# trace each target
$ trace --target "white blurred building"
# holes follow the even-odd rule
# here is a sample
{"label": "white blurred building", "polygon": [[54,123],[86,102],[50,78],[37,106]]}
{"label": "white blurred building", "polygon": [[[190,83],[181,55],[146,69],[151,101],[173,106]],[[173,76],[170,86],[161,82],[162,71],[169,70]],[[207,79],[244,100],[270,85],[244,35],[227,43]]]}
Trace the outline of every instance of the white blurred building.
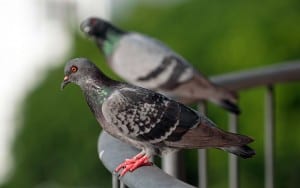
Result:
{"label": "white blurred building", "polygon": [[[70,24],[74,27],[79,27],[75,25],[88,16],[98,16],[108,19],[110,18],[111,0],[86,0],[82,1],[76,0],[12,0],[1,2],[0,11],[0,21],[1,25],[0,34],[1,69],[0,78],[0,88],[1,86],[0,98],[0,184],[4,180],[9,171],[13,167],[12,160],[12,156],[10,152],[15,133],[17,129],[16,125],[22,120],[21,117],[15,117],[18,111],[17,107],[30,89],[44,78],[43,74],[51,66],[56,66],[55,62],[60,62],[59,60],[64,57],[70,48],[71,43],[69,35]],[[52,64],[44,64],[50,60]]]}

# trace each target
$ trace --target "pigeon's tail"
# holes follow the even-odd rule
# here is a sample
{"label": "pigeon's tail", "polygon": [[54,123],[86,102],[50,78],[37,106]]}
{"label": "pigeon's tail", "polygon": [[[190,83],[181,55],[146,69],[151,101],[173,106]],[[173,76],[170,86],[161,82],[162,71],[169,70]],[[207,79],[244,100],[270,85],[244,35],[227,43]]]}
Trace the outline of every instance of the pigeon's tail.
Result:
{"label": "pigeon's tail", "polygon": [[230,101],[227,99],[223,99],[221,100],[216,102],[218,105],[231,112],[238,115],[239,113],[240,115],[240,110],[238,106],[234,103]]}
{"label": "pigeon's tail", "polygon": [[228,152],[238,156],[244,159],[250,158],[254,156],[256,154],[254,150],[248,146],[246,145],[242,145],[244,146],[240,146],[224,147],[219,149],[221,149]]}
{"label": "pigeon's tail", "polygon": [[[222,130],[216,127],[215,124],[205,117],[203,116],[200,117],[201,121],[197,127],[192,128],[185,131],[182,129],[185,127],[177,127],[171,135],[165,141],[165,145],[176,148],[194,149],[197,148],[221,148],[227,151],[235,154],[244,158],[251,155],[250,149],[246,145],[252,142],[254,140],[247,136],[242,135],[228,132]],[[175,136],[179,136],[181,137],[175,140],[170,140]]]}
{"label": "pigeon's tail", "polygon": [[211,93],[209,100],[214,103],[235,114],[240,114],[240,110],[239,108],[236,104],[237,100],[237,95],[235,92],[229,91],[223,88],[219,87],[215,87],[216,91]]}
{"label": "pigeon's tail", "polygon": [[207,100],[233,113],[238,114],[241,112],[236,104],[237,100],[237,94],[234,92],[228,90],[210,82],[203,76],[199,73],[196,73],[193,78],[183,83],[181,83],[175,88],[166,91],[164,87],[161,89],[167,92],[165,93],[170,95],[176,99],[176,100],[181,102],[185,104],[191,104],[203,100]]}

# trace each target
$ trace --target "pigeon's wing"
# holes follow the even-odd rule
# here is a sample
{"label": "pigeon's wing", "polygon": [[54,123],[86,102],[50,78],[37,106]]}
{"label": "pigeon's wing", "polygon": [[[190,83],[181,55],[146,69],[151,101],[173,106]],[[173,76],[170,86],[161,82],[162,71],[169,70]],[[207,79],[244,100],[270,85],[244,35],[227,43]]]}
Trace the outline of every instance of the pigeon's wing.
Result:
{"label": "pigeon's wing", "polygon": [[164,91],[168,92],[175,98],[179,101],[186,103],[191,103],[197,101],[201,99],[207,99],[211,101],[236,114],[241,113],[237,105],[236,106],[237,94],[233,92],[216,85],[211,82],[203,75],[198,71],[194,69],[181,57],[174,53],[170,55],[165,57],[160,65],[150,73],[144,77],[140,78],[140,81],[146,80],[150,80],[160,74],[163,74],[163,72],[168,73],[168,70],[172,70],[169,74],[167,79],[165,79],[165,82],[159,85],[158,88]]}
{"label": "pigeon's wing", "polygon": [[211,85],[209,81],[203,76],[198,72],[191,67],[184,59],[173,52],[171,52],[166,54],[159,65],[154,69],[147,74],[143,76],[138,78],[138,81],[143,82],[145,82],[157,79],[158,79],[159,76],[160,78],[165,81],[159,85],[158,86],[159,89],[166,90],[172,90],[182,84],[190,80],[196,75],[203,79],[199,80],[200,82],[201,80],[201,85],[203,85],[203,87],[211,87]]}
{"label": "pigeon's wing", "polygon": [[188,129],[195,125],[198,120],[198,115],[195,113],[186,113],[186,120],[181,120],[181,104],[169,99],[162,95],[143,88],[124,88],[114,91],[103,104],[102,110],[105,118],[108,122],[119,129],[121,133],[134,139],[138,139],[150,142],[151,143],[157,143],[164,140],[176,131],[178,126],[185,127],[184,129]]}
{"label": "pigeon's wing", "polygon": [[199,114],[195,111],[181,104],[167,98],[162,95],[143,88],[122,88],[124,89],[115,90],[103,104],[102,109],[103,114],[107,122],[118,129],[123,135],[134,139],[149,142],[153,144],[163,143],[169,147],[180,148],[196,148],[217,147],[243,145],[252,141],[250,138],[235,134],[223,131],[215,127],[214,124],[203,115]]}

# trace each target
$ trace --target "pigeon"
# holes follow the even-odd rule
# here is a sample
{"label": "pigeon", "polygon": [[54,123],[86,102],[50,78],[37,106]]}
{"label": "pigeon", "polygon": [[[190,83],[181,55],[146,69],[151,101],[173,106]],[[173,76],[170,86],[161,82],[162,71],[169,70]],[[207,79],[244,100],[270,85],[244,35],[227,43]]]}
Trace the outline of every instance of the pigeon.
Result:
{"label": "pigeon", "polygon": [[106,132],[116,138],[141,150],[141,152],[130,159],[127,159],[117,167],[115,171],[118,172],[122,169],[119,176],[123,176],[126,172],[134,170],[142,166],[151,165],[149,158],[155,155],[161,155],[170,152],[182,149],[207,148],[215,148],[223,150],[244,158],[249,158],[255,155],[255,151],[246,145],[254,140],[249,137],[224,131],[216,127],[214,123],[204,115],[178,102],[152,90],[110,79],[93,63],[89,60],[85,58],[76,58],[67,62],[64,71],[64,78],[61,86],[62,90],[67,84],[72,83],[77,84],[83,92],[87,103],[98,122]]}
{"label": "pigeon", "polygon": [[80,27],[83,32],[95,41],[97,45],[103,53],[109,65],[121,78],[130,83],[139,86],[160,92],[169,96],[185,104],[189,104],[203,100],[208,100],[236,114],[241,112],[236,104],[237,100],[237,94],[212,83],[207,79],[198,71],[189,64],[185,59],[158,40],[149,37],[135,32],[126,32],[116,27],[110,23],[99,18],[88,18],[81,23]]}

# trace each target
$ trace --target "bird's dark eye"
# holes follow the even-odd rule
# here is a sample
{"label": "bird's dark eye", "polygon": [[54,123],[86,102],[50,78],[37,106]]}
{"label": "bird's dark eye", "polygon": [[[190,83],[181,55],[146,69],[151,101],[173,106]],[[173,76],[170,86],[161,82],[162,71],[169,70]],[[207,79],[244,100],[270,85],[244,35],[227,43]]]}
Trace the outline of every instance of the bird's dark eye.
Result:
{"label": "bird's dark eye", "polygon": [[77,72],[78,68],[76,66],[72,66],[70,69],[72,73],[73,73]]}

